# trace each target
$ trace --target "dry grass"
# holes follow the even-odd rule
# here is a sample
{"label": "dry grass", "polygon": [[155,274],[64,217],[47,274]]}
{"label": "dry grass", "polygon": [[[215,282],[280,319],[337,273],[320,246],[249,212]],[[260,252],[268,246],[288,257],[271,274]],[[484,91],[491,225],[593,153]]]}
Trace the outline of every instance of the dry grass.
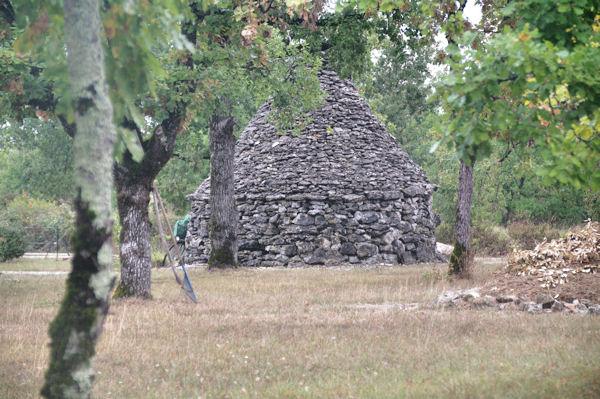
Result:
{"label": "dry grass", "polygon": [[71,265],[69,260],[59,260],[50,257],[45,259],[34,259],[22,258],[0,263],[0,272],[5,271],[70,271]]}
{"label": "dry grass", "polygon": [[[177,289],[169,270],[153,271],[154,301],[125,300],[113,301],[98,348],[94,397],[101,398],[423,398],[549,398],[600,397],[600,317],[555,314],[531,315],[527,313],[467,310],[447,311],[405,305],[417,302],[428,304],[443,290],[468,286],[468,282],[441,280],[442,269],[430,266],[358,269],[266,269],[208,273],[200,268],[188,271],[200,302],[195,306]],[[46,330],[61,300],[65,276],[1,276],[0,281],[0,398],[37,397],[48,355]],[[476,283],[483,283],[498,264],[478,261]]]}

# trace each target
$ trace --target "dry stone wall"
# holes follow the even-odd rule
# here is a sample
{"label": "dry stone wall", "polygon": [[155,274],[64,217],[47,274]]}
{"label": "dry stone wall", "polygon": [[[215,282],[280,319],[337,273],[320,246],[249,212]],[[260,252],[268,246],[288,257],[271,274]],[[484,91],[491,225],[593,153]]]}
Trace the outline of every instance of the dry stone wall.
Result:
{"label": "dry stone wall", "polygon": [[[259,266],[356,263],[410,263],[436,260],[434,230],[440,220],[432,211],[432,193],[435,189],[419,166],[414,163],[374,116],[351,82],[340,80],[334,72],[322,71],[319,75],[321,87],[328,95],[323,106],[311,115],[312,121],[299,135],[279,133],[269,122],[270,103],[263,105],[241,135],[236,146],[236,201],[239,213],[239,263],[243,266]],[[206,262],[209,254],[209,181],[205,180],[190,198],[193,204],[187,239],[187,262]]]}

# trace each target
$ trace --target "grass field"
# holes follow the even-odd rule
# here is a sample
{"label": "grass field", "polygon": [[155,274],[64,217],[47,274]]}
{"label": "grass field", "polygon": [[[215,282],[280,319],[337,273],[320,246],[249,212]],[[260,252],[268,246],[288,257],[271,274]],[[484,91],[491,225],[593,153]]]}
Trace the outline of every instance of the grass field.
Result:
{"label": "grass field", "polygon": [[[600,398],[600,317],[559,314],[532,315],[523,312],[484,310],[437,310],[427,306],[443,290],[468,286],[467,282],[439,279],[442,269],[432,265],[406,267],[309,269],[269,269],[210,272],[198,268],[189,271],[200,304],[192,304],[176,286],[170,270],[153,270],[153,301],[123,300],[113,301],[98,348],[95,366],[97,370],[93,398],[505,398]],[[37,398],[48,356],[47,325],[56,314],[63,292],[66,275],[41,276],[4,274],[0,276],[0,398]],[[481,284],[500,263],[479,261],[475,284]],[[66,261],[46,262],[35,270],[64,270]],[[26,266],[20,261],[1,265],[4,271]]]}

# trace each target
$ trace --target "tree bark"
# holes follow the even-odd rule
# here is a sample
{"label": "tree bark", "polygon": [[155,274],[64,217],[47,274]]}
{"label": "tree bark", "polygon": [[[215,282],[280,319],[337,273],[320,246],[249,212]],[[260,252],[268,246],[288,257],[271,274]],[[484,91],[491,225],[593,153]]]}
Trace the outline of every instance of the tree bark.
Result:
{"label": "tree bark", "polygon": [[151,181],[132,181],[119,174],[115,181],[117,190],[117,202],[121,226],[120,241],[121,278],[114,297],[126,297],[133,296],[147,299],[151,298],[151,263],[150,230],[151,226],[148,209],[151,189]]}
{"label": "tree bark", "polygon": [[[116,297],[133,296],[143,298],[151,298],[151,282],[150,223],[148,209],[152,184],[159,173],[173,155],[177,137],[181,130],[189,100],[179,100],[147,141],[142,141],[144,156],[140,162],[134,161],[127,150],[121,163],[115,163],[114,170],[117,192],[117,202],[121,225],[120,241],[121,279],[115,293]],[[196,31],[204,16],[203,12],[195,2],[191,6],[196,15],[195,23],[188,21],[183,25],[183,32],[191,43],[196,44]],[[195,83],[184,82],[181,86],[173,85],[173,91],[187,94],[195,92]],[[124,121],[123,126],[141,133],[133,121]],[[187,68],[193,69],[193,57],[189,56],[182,64]]]}
{"label": "tree bark", "polygon": [[115,132],[112,120],[113,113],[105,82],[100,20],[98,0],[65,0],[65,37],[67,49],[67,60],[76,129],[74,140],[74,182],[77,194],[74,203],[76,215],[75,232],[72,239],[73,253],[72,270],[67,280],[65,296],[58,314],[49,327],[51,355],[41,394],[47,398],[89,398],[94,375],[92,365],[95,349],[109,306],[109,299],[115,278],[110,269],[112,258],[112,228],[111,205],[113,149],[115,139]]}
{"label": "tree bark", "polygon": [[473,180],[473,168],[475,161],[473,158],[467,163],[461,160],[460,164],[457,208],[455,226],[455,240],[453,252],[450,257],[449,274],[466,278],[470,277],[473,255],[471,249],[471,239],[470,218],[473,189],[474,185]]}
{"label": "tree bark", "polygon": [[214,114],[210,123],[209,139],[211,156],[210,161],[210,202],[211,212],[209,236],[210,234],[211,252],[208,262],[209,268],[226,268],[237,267],[237,232],[238,214],[235,202],[234,173],[234,161],[235,139],[233,128],[236,122],[235,118],[230,115],[218,115]]}

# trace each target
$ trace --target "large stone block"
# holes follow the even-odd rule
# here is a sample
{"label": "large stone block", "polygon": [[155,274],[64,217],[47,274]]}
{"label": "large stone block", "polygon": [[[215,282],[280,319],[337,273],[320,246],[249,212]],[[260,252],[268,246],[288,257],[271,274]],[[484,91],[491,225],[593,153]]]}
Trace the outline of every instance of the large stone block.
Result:
{"label": "large stone block", "polygon": [[379,221],[379,214],[373,211],[357,211],[354,216],[357,222],[361,224],[368,224],[375,223],[378,219]]}
{"label": "large stone block", "polygon": [[378,252],[378,247],[375,245],[370,243],[364,242],[356,244],[355,249],[356,247],[356,253],[359,259],[363,259],[371,257],[377,254]]}

